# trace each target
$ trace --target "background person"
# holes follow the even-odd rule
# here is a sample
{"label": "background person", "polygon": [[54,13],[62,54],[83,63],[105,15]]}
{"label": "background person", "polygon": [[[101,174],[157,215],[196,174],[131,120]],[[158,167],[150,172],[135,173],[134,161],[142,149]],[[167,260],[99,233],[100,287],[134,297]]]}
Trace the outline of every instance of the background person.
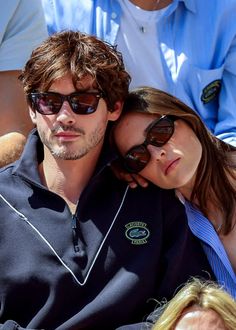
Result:
{"label": "background person", "polygon": [[33,125],[28,114],[26,102],[22,87],[18,80],[20,72],[34,47],[47,37],[47,31],[41,1],[35,0],[11,0],[3,4],[0,13],[0,102],[1,106],[0,115],[0,167],[1,167],[17,159],[22,152],[27,136]]}
{"label": "background person", "polygon": [[171,297],[179,285],[194,275],[210,276],[211,270],[200,245],[188,228],[182,205],[176,200],[173,191],[168,192],[151,185],[144,193],[142,189],[130,190],[126,183],[116,179],[108,166],[114,157],[103,142],[108,123],[117,119],[121,113],[123,102],[127,95],[130,78],[124,67],[121,55],[111,46],[94,37],[77,32],[70,31],[53,35],[34,50],[23,71],[21,78],[28,100],[30,116],[37,129],[31,132],[20,160],[0,170],[0,263],[1,267],[0,280],[1,329],[14,329],[18,326],[29,329],[53,329],[58,330],[91,329],[113,329],[123,324],[141,321],[144,315],[154,309],[147,302],[149,297]]}
{"label": "background person", "polygon": [[194,330],[232,330],[236,329],[236,301],[220,287],[213,282],[203,281],[195,278],[184,286],[166,305],[160,307],[153,313],[152,318],[153,320],[158,319],[152,329],[153,330],[185,330],[189,329]]}
{"label": "background person", "polygon": [[132,78],[130,89],[144,85],[158,88],[176,96],[197,112],[214,135],[227,142],[236,146],[236,65],[236,22],[234,13],[236,12],[236,0],[230,0],[226,2],[221,0],[129,0],[69,0],[43,0],[43,3],[49,34],[66,29],[78,30],[95,35],[102,39],[118,46],[124,57],[125,65]]}
{"label": "background person", "polygon": [[217,279],[233,297],[236,297],[236,256],[234,247],[236,234],[235,218],[236,212],[236,152],[236,148],[220,140],[213,136],[195,112],[178,99],[162,91],[148,87],[139,88],[131,92],[125,103],[122,115],[113,131],[113,137],[122,158],[127,171],[138,174],[160,187],[166,189],[175,189],[179,198],[185,206],[189,226],[196,237],[200,239],[202,245]]}

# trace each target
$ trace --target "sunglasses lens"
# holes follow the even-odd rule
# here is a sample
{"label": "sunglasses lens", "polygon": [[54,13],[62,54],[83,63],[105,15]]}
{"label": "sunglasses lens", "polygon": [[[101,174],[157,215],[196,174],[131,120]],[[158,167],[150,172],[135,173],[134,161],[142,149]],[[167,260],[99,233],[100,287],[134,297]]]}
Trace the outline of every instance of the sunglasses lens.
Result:
{"label": "sunglasses lens", "polygon": [[127,170],[133,173],[137,173],[144,169],[150,160],[151,156],[146,146],[150,144],[154,146],[159,147],[163,146],[170,139],[174,132],[174,119],[169,118],[167,117],[163,117],[153,122],[146,131],[146,138],[143,144],[135,146],[128,151],[124,158],[124,164]]}
{"label": "sunglasses lens", "polygon": [[174,125],[173,121],[167,118],[162,118],[164,119],[160,119],[157,123],[152,126],[148,132],[147,137],[147,141],[148,143],[158,147],[162,146],[166,143],[167,143],[173,134],[174,130]]}
{"label": "sunglasses lens", "polygon": [[83,94],[77,94],[71,95],[70,100],[71,105],[73,110],[76,114],[90,114],[96,111],[98,105],[99,99],[96,94],[85,93]]}
{"label": "sunglasses lens", "polygon": [[100,92],[82,93],[73,93],[67,96],[58,93],[50,92],[46,92],[44,93],[31,93],[31,96],[30,96],[32,104],[36,111],[44,115],[48,115],[57,114],[60,110],[64,101],[68,101],[74,113],[79,114],[90,114],[96,111],[98,104],[99,100],[102,96]]}
{"label": "sunglasses lens", "polygon": [[124,159],[126,169],[130,172],[134,173],[138,173],[139,172],[146,166],[150,159],[150,155],[148,151],[145,146],[139,145],[141,146],[134,147],[130,150],[129,150]]}
{"label": "sunglasses lens", "polygon": [[38,112],[42,113],[40,114],[48,115],[58,113],[61,107],[62,103],[60,96],[55,94],[39,93],[41,94],[34,94],[33,98],[34,104]]}

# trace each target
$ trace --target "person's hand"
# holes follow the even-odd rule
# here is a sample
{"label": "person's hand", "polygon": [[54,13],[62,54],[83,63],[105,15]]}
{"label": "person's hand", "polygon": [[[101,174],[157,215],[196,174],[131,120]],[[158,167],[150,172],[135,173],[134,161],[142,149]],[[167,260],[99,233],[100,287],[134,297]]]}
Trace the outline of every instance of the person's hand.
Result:
{"label": "person's hand", "polygon": [[121,162],[118,160],[116,160],[111,163],[111,167],[113,172],[118,179],[122,180],[127,182],[130,188],[135,188],[139,185],[144,188],[148,186],[148,181],[140,175],[139,174],[135,174],[129,173],[123,168]]}

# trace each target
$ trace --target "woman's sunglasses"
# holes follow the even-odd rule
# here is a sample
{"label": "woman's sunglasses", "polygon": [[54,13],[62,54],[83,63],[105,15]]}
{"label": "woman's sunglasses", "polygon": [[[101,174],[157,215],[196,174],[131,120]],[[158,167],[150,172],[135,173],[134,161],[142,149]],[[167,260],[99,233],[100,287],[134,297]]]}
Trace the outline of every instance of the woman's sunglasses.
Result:
{"label": "woman's sunglasses", "polygon": [[85,115],[94,113],[97,109],[98,104],[100,98],[104,97],[103,93],[99,91],[91,91],[87,92],[76,92],[69,95],[64,95],[59,93],[53,92],[33,92],[28,94],[28,98],[31,104],[32,104],[32,108],[38,112],[43,115],[52,115],[56,114],[61,110],[62,104],[66,101],[68,102],[73,112],[77,114]]}
{"label": "woman's sunglasses", "polygon": [[150,144],[157,147],[161,147],[169,141],[174,132],[174,122],[177,118],[172,116],[166,115],[155,120],[147,127],[145,131],[146,133],[146,137],[145,141],[141,144],[135,146],[128,150],[123,159],[125,168],[131,173],[137,173],[144,169],[148,163],[151,157],[150,153],[146,147]]}

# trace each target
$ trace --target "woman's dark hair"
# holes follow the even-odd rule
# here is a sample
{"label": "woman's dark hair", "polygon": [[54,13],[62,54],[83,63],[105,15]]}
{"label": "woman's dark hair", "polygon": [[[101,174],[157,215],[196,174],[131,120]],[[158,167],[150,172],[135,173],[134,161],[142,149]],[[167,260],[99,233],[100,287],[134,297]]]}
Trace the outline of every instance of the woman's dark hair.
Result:
{"label": "woman's dark hair", "polygon": [[168,115],[175,116],[185,121],[192,128],[199,140],[202,146],[202,156],[198,168],[194,187],[190,201],[195,204],[196,200],[198,209],[207,217],[209,207],[209,203],[221,212],[224,220],[220,231],[224,234],[229,233],[235,222],[235,200],[236,196],[235,179],[235,160],[233,155],[236,150],[236,148],[220,140],[211,133],[197,114],[192,109],[175,97],[169,94],[154,88],[148,87],[140,87],[131,92],[125,102],[121,118],[125,113],[136,112],[147,114]]}

